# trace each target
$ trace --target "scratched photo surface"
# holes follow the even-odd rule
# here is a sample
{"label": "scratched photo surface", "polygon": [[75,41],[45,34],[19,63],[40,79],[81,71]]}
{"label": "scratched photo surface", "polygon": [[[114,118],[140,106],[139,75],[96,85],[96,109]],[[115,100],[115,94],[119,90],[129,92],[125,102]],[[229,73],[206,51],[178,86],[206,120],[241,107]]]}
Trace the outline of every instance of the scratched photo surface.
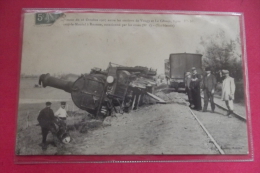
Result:
{"label": "scratched photo surface", "polygon": [[19,95],[19,105],[17,119],[16,155],[202,155],[245,155],[249,153],[248,128],[247,116],[248,103],[246,91],[247,85],[245,74],[246,66],[243,50],[242,25],[242,15],[170,12],[104,11],[68,11],[28,10],[23,13],[21,64]]}

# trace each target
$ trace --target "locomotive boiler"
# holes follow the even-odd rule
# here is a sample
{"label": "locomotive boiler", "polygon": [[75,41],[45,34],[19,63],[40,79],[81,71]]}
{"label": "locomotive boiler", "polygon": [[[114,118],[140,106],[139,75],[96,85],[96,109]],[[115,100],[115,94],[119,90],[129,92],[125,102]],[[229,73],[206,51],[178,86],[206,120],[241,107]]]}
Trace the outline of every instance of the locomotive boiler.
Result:
{"label": "locomotive boiler", "polygon": [[111,62],[106,70],[102,70],[98,68],[93,68],[89,74],[82,74],[75,82],[67,81],[53,77],[49,74],[42,74],[39,79],[39,85],[46,87],[48,86],[63,90],[71,94],[71,97],[74,103],[77,107],[90,113],[96,116],[100,115],[105,116],[110,115],[113,110],[118,111],[119,110],[114,107],[118,107],[120,112],[122,112],[138,106],[142,101],[142,96],[147,92],[151,93],[155,84],[152,77],[156,75],[156,70],[150,69],[146,67],[127,67],[114,64]]}

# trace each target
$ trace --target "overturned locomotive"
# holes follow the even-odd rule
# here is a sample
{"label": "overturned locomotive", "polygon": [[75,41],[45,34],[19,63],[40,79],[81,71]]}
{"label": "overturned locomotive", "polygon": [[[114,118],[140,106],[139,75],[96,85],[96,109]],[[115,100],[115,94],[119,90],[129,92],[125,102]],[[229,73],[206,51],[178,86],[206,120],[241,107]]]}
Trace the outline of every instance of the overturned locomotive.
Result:
{"label": "overturned locomotive", "polygon": [[120,112],[127,112],[132,109],[136,109],[142,103],[144,96],[148,95],[158,99],[158,103],[163,101],[152,94],[156,83],[153,78],[156,74],[156,70],[143,67],[127,67],[118,65],[116,64],[110,63],[107,69],[103,71],[98,68],[93,68],[89,74],[82,75],[74,82],[67,81],[50,76],[50,74],[42,74],[39,79],[39,85],[42,85],[43,87],[50,86],[59,89],[61,89],[71,94],[72,99],[74,103],[77,107],[90,113],[96,116],[106,116],[111,115],[111,111]]}

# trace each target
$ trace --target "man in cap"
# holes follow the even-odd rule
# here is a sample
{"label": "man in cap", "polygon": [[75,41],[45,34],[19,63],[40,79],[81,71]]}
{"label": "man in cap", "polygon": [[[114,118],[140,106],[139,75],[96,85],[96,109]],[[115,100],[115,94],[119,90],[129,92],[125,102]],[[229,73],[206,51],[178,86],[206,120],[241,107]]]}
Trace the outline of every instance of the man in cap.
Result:
{"label": "man in cap", "polygon": [[211,104],[211,109],[213,113],[215,109],[214,96],[214,94],[217,83],[216,78],[212,73],[211,75],[211,70],[208,66],[205,70],[206,71],[206,75],[203,80],[202,90],[204,91],[204,101],[203,112],[206,112],[207,110],[209,100]]}
{"label": "man in cap", "polygon": [[222,72],[225,77],[224,81],[223,79],[222,88],[222,97],[221,97],[224,102],[225,100],[225,103],[228,109],[227,116],[231,117],[231,115],[233,112],[234,107],[233,104],[235,89],[235,85],[234,78],[233,78],[229,76],[229,71],[227,70],[222,70]]}
{"label": "man in cap", "polygon": [[66,120],[67,116],[67,111],[65,110],[66,102],[61,102],[61,107],[55,112],[55,116],[64,121]]}
{"label": "man in cap", "polygon": [[189,107],[190,107],[194,104],[192,103],[191,90],[190,86],[191,80],[191,73],[190,72],[186,72],[185,77],[185,81],[184,79],[185,83],[185,87],[188,98],[189,104],[190,104]]}
{"label": "man in cap", "polygon": [[57,133],[56,127],[54,123],[55,123],[55,117],[53,111],[50,107],[51,107],[51,102],[46,102],[46,107],[40,111],[40,112],[37,119],[41,127],[42,133],[42,143],[39,145],[41,145],[43,150],[46,150],[47,148],[46,139],[49,132],[50,131],[53,135],[55,139],[56,135],[56,131]]}
{"label": "man in cap", "polygon": [[191,88],[191,94],[194,106],[194,109],[198,111],[202,110],[201,101],[200,89],[201,75],[197,73],[197,71],[195,67],[192,67],[192,73],[190,86]]}

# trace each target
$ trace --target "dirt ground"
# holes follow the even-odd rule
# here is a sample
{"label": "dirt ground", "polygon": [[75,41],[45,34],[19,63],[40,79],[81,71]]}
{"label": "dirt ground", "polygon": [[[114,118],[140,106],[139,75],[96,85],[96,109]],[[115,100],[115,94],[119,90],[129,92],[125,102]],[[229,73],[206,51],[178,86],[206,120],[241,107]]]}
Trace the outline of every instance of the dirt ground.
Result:
{"label": "dirt ground", "polygon": [[[49,144],[47,150],[43,152],[39,145],[41,142],[41,130],[37,123],[37,117],[39,112],[44,106],[44,102],[49,99],[53,99],[52,107],[54,111],[58,109],[59,103],[56,99],[64,100],[69,99],[69,95],[63,91],[56,93],[50,88],[34,88],[29,96],[24,92],[29,92],[29,89],[22,89],[25,91],[20,93],[21,100],[28,99],[38,99],[42,102],[24,102],[19,104],[16,153],[20,155],[90,155],[97,154],[101,155],[108,154],[166,154],[219,154],[215,146],[200,126],[188,109],[187,97],[185,93],[169,92],[157,92],[156,95],[167,101],[168,104],[162,104],[144,105],[137,110],[122,114],[115,114],[107,118],[103,121],[94,119],[91,115],[74,107],[71,99],[67,102],[69,106],[67,108],[70,116],[67,121],[70,135],[72,139],[71,143],[57,147],[52,146],[52,136],[50,133],[47,140]],[[209,112],[205,113],[193,111],[205,126],[221,147],[227,154],[246,154],[248,150],[247,137],[247,124],[235,118],[228,118],[224,116],[225,112],[217,108],[214,114]]]}
{"label": "dirt ground", "polygon": [[215,147],[210,142],[210,140],[203,131],[193,117],[183,105],[175,104],[173,105],[151,105],[130,113],[121,115],[117,113],[116,117],[107,117],[104,122],[106,127],[88,133],[79,143],[67,148],[70,153],[86,155],[97,154],[218,154]]}
{"label": "dirt ground", "polygon": [[[247,123],[238,119],[233,115],[231,119],[226,116],[226,111],[217,107],[216,108],[214,113],[211,113],[210,105],[208,105],[208,112],[193,111],[209,132],[217,142],[218,144],[225,153],[226,154],[248,154],[248,142]],[[172,100],[173,97],[178,98],[177,102],[181,103],[187,101],[187,97],[185,93],[180,93],[172,92],[168,93],[158,92],[157,95],[167,100]],[[240,103],[234,103],[234,111],[240,115],[246,118],[246,109],[244,105]],[[217,103],[224,107],[226,107],[225,103],[218,98],[215,98],[215,103]],[[202,98],[202,106],[204,105],[204,101]]]}
{"label": "dirt ground", "polygon": [[218,154],[216,149],[194,118],[185,107],[184,105],[178,104],[168,105],[150,105],[128,114],[117,114],[111,117],[107,117],[104,122],[92,119],[85,114],[70,117],[68,120],[68,126],[78,124],[83,121],[84,118],[88,120],[83,122],[89,124],[85,131],[81,132],[75,129],[71,129],[70,134],[73,139],[71,143],[57,148],[51,145],[52,137],[51,133],[48,136],[49,145],[47,151],[42,151],[40,146],[38,145],[41,141],[41,132],[39,126],[32,125],[18,132],[17,141],[17,154],[22,155],[34,155],[73,154],[80,155],[103,154]]}
{"label": "dirt ground", "polygon": [[225,153],[226,154],[248,154],[247,128],[247,124],[238,119],[233,116],[232,118],[227,118],[229,117],[225,116],[226,112],[221,109],[217,108],[216,107],[215,113],[207,112],[208,113],[196,112],[195,113],[200,120],[214,138],[216,140],[218,144]]}

